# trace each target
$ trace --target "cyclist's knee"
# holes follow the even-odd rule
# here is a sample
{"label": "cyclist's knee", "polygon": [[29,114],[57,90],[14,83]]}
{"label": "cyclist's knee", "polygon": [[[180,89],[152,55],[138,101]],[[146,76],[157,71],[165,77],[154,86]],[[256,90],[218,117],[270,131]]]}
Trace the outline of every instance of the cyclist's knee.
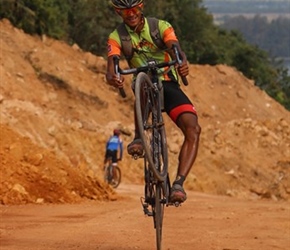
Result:
{"label": "cyclist's knee", "polygon": [[182,131],[185,137],[192,138],[194,138],[199,137],[199,136],[201,132],[201,128],[198,122],[198,120],[197,116],[193,114],[188,113],[181,116],[178,122],[178,125]]}
{"label": "cyclist's knee", "polygon": [[193,122],[193,120],[189,121],[189,120],[184,121],[184,123],[181,129],[184,135],[185,139],[189,140],[193,140],[193,141],[199,138],[201,132],[201,128],[197,121],[197,119],[196,118]]}
{"label": "cyclist's knee", "polygon": [[184,135],[186,139],[191,140],[195,140],[199,138],[201,132],[201,128],[198,123],[194,124],[193,124],[186,127],[184,131]]}

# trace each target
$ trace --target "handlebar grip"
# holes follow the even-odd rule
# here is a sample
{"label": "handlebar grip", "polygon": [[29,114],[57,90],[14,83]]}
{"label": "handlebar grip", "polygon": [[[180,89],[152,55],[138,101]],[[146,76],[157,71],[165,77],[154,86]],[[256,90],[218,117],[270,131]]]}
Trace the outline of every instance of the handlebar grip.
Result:
{"label": "handlebar grip", "polygon": [[[179,50],[178,49],[177,45],[175,44],[172,45],[172,46],[174,53],[175,54],[178,65],[181,65],[182,63],[183,58],[182,57]],[[188,81],[187,78],[182,76],[181,78],[184,85],[186,86],[188,85]]]}
{"label": "handlebar grip", "polygon": [[[114,65],[114,71],[117,75],[119,79],[120,76],[119,67],[118,63],[119,65],[119,57],[115,56],[113,57]],[[119,92],[122,97],[125,98],[126,96],[126,92],[125,94],[124,88],[119,88]]]}
{"label": "handlebar grip", "polygon": [[122,97],[125,98],[126,97],[126,93],[124,89],[125,88],[119,88],[119,92]]}
{"label": "handlebar grip", "polygon": [[186,77],[182,76],[181,78],[184,85],[187,86],[188,86],[188,81]]}

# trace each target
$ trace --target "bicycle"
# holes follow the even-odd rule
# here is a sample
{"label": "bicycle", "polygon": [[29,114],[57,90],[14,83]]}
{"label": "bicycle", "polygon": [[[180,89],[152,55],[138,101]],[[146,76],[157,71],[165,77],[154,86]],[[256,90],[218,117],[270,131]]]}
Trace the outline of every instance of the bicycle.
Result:
{"label": "bicycle", "polygon": [[[182,59],[175,44],[172,48],[175,55],[176,59],[169,62],[156,63],[154,60],[148,60],[146,66],[122,70],[119,66],[119,57],[114,57],[114,68],[117,75],[124,74],[122,75],[135,74],[136,76],[134,85],[135,93],[136,114],[139,130],[145,153],[142,157],[144,158],[144,179],[145,183],[144,192],[144,197],[140,198],[143,209],[145,215],[153,217],[153,221],[156,232],[156,242],[157,250],[161,250],[163,217],[164,213],[164,206],[176,205],[176,207],[180,205],[179,203],[172,204],[169,199],[170,195],[171,184],[168,172],[168,156],[165,129],[162,113],[163,107],[162,84],[158,79],[158,69],[172,66],[176,64],[182,64]],[[125,98],[126,94],[123,89],[119,89],[121,95]],[[182,80],[185,85],[189,84],[184,76]],[[135,159],[141,158],[136,155],[132,157]]]}
{"label": "bicycle", "polygon": [[114,166],[112,162],[112,157],[109,157],[107,160],[107,162],[104,169],[104,178],[105,182],[112,186],[113,188],[117,188],[121,182],[121,170],[118,166]]}

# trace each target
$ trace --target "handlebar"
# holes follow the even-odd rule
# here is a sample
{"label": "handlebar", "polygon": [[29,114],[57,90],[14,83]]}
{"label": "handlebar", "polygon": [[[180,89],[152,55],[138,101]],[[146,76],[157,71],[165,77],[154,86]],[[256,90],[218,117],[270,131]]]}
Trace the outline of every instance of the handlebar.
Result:
{"label": "handlebar", "polygon": [[[150,69],[154,69],[160,68],[169,67],[176,64],[181,65],[182,63],[182,58],[176,44],[172,44],[172,48],[175,55],[176,59],[168,62],[157,63],[159,64],[151,63],[153,64],[148,63],[148,65],[139,67],[137,68],[126,69],[124,70],[119,67],[119,58],[120,57],[116,56],[113,57],[115,74],[116,74],[119,78],[121,73],[123,75],[136,74],[140,72],[146,72]],[[123,98],[127,96],[123,88],[119,88],[120,93]],[[181,77],[183,83],[186,87],[188,84],[188,82],[186,77]]]}

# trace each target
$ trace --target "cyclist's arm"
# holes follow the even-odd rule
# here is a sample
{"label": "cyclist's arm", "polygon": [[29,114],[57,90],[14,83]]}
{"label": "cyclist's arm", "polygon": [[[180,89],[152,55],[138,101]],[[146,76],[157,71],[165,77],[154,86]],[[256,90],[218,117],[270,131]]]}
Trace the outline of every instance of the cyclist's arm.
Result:
{"label": "cyclist's arm", "polygon": [[117,88],[122,88],[123,86],[124,78],[121,74],[121,76],[117,76],[115,73],[114,65],[114,61],[113,59],[115,56],[120,57],[121,52],[121,48],[119,43],[110,36],[108,40],[107,46],[108,50],[107,68],[106,79],[109,84]]}
{"label": "cyclist's arm", "polygon": [[109,84],[117,88],[121,88],[123,87],[124,77],[122,75],[118,77],[115,73],[113,57],[117,55],[111,55],[113,56],[109,56],[107,60],[107,68],[106,79]]}
{"label": "cyclist's arm", "polygon": [[178,50],[183,60],[181,65],[178,65],[177,70],[180,76],[184,77],[188,75],[189,74],[189,70],[187,61],[185,53],[183,52],[179,43],[173,27],[172,28],[171,24],[165,21],[159,21],[159,29],[160,29],[162,33],[162,37],[164,42],[166,46],[169,50],[168,50],[171,57],[171,58],[176,59],[173,50],[171,50],[173,44],[176,44]]}
{"label": "cyclist's arm", "polygon": [[165,44],[169,50],[170,56],[175,59],[176,59],[173,50],[171,50],[173,44],[175,44],[176,45],[179,52],[181,56],[182,60],[182,64],[177,67],[177,70],[180,76],[186,77],[189,73],[188,63],[187,60],[186,55],[182,50],[178,41],[170,40],[168,40]]}

